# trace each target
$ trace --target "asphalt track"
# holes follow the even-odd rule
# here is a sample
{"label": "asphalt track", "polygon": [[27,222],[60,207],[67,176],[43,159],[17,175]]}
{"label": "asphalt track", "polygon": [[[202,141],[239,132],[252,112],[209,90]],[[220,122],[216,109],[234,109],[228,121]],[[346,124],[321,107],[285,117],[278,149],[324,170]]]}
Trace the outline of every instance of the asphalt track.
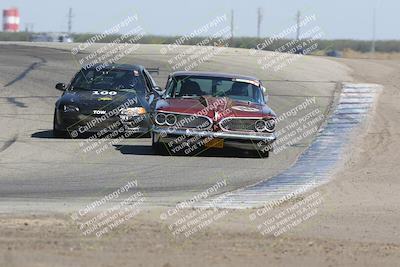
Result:
{"label": "asphalt track", "polygon": [[[291,166],[312,140],[311,136],[266,159],[255,158],[237,151],[208,151],[197,156],[159,156],[152,153],[149,138],[126,139],[99,154],[94,151],[84,152],[85,139],[60,139],[52,137],[52,121],[55,101],[61,93],[53,88],[56,82],[68,82],[79,67],[76,57],[72,56],[67,45],[49,44],[40,44],[35,47],[27,43],[13,44],[1,43],[0,48],[0,212],[23,211],[73,210],[75,206],[99,198],[134,179],[138,180],[139,188],[146,196],[147,205],[168,205],[191,197],[196,194],[205,190],[217,182],[225,178],[228,184],[217,193],[234,190],[270,178]],[[315,97],[316,105],[308,107],[308,111],[317,108],[323,113],[328,114],[337,93],[338,82],[349,80],[347,67],[320,57],[302,57],[280,71],[262,70],[257,63],[257,58],[265,54],[250,55],[247,49],[226,49],[223,53],[216,55],[198,66],[195,70],[220,71],[256,76],[263,80],[268,90],[269,104],[278,114],[282,114],[302,103],[308,98]],[[153,76],[159,85],[164,86],[168,75],[173,70],[167,61],[174,55],[160,53],[161,46],[153,45],[141,45],[139,49],[132,54],[123,58],[120,62],[141,64],[147,67],[160,67],[161,73]],[[304,115],[306,110],[285,120],[279,127],[286,125]]]}

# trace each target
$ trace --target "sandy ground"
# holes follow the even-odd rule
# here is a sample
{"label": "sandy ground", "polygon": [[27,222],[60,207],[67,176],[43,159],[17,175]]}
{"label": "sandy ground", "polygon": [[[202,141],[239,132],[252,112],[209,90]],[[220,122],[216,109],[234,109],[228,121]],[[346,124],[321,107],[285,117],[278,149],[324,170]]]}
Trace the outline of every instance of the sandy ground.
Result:
{"label": "sandy ground", "polygon": [[[399,61],[343,60],[339,61],[349,66],[353,71],[352,75],[357,82],[382,83],[385,87],[378,101],[377,110],[371,122],[354,145],[346,160],[344,168],[336,175],[332,182],[316,190],[324,199],[316,215],[277,237],[270,235],[263,236],[257,229],[257,223],[249,221],[249,216],[255,210],[231,211],[226,216],[197,233],[187,238],[173,236],[168,228],[170,221],[160,221],[159,215],[162,210],[156,209],[144,210],[133,220],[129,221],[101,238],[83,236],[69,214],[47,215],[0,215],[0,266],[7,266],[266,266],[397,266],[400,260],[400,211],[398,207],[400,200],[400,184],[398,180],[400,152],[399,126],[400,112],[399,102],[400,90],[397,84],[400,82]],[[287,203],[279,209],[284,209],[294,203]]]}

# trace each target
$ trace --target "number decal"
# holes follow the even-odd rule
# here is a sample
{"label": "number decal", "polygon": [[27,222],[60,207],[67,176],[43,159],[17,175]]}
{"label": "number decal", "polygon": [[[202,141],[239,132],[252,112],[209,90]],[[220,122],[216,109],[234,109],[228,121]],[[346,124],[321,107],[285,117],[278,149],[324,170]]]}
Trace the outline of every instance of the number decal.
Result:
{"label": "number decal", "polygon": [[93,91],[93,95],[115,95],[118,93],[115,91],[100,91],[100,92],[96,90],[97,91]]}

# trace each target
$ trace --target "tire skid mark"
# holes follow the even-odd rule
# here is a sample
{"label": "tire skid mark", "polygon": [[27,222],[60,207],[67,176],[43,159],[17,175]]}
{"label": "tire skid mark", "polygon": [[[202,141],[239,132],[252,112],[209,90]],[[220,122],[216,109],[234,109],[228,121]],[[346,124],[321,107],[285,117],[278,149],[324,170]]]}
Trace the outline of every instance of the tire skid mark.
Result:
{"label": "tire skid mark", "polygon": [[[325,124],[319,131],[315,139],[304,153],[297,160],[292,167],[273,177],[252,185],[233,191],[226,197],[218,199],[218,195],[212,198],[199,203],[195,206],[201,207],[208,206],[214,206],[220,208],[239,209],[260,207],[272,202],[283,199],[298,190],[304,188],[308,191],[330,181],[338,166],[342,159],[347,147],[352,144],[353,138],[352,133],[367,120],[368,115],[373,111],[375,104],[382,87],[381,85],[373,84],[363,84],[343,83],[340,95],[337,105]],[[361,104],[363,108],[359,108]]]}
{"label": "tire skid mark", "polygon": [[14,97],[7,97],[7,101],[11,104],[15,105],[16,107],[23,108],[27,108],[27,105],[24,103],[18,100]]}
{"label": "tire skid mark", "polygon": [[10,146],[16,142],[18,138],[18,134],[16,134],[10,139],[5,141],[3,145],[2,146],[1,148],[0,146],[0,153],[4,151],[10,147]]}
{"label": "tire skid mark", "polygon": [[[17,96],[13,98],[18,99],[23,99],[38,98],[56,98],[60,97],[57,95],[55,96],[49,95],[45,96]],[[4,97],[0,96],[0,99],[7,99],[10,97]]]}
{"label": "tire skid mark", "polygon": [[25,78],[26,75],[31,71],[47,63],[47,60],[41,57],[36,56],[32,56],[35,58],[41,60],[37,62],[34,62],[27,68],[16,77],[16,78],[4,85],[4,87],[6,87],[10,86],[19,81]]}

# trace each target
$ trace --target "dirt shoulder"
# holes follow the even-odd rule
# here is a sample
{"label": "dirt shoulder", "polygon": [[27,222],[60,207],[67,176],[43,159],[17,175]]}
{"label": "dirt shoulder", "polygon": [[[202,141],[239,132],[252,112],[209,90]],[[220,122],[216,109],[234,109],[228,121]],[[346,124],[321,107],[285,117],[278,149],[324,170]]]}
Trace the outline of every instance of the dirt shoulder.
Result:
{"label": "dirt shoulder", "polygon": [[[400,212],[398,206],[400,202],[400,183],[398,179],[400,154],[400,109],[399,104],[400,88],[399,61],[339,60],[354,70],[353,76],[357,82],[382,83],[385,87],[378,101],[376,113],[365,131],[348,156],[344,167],[336,176],[332,182],[315,190],[323,197],[323,203],[318,208],[318,213],[278,237],[260,234],[257,224],[249,221],[249,217],[255,210],[237,211],[230,211],[226,216],[188,238],[174,237],[169,228],[171,221],[160,221],[159,215],[164,210],[156,209],[144,210],[133,220],[128,221],[100,239],[83,236],[79,228],[67,214],[6,216],[0,215],[0,266],[262,266],[396,266],[400,259]],[[280,209],[294,204],[288,203]]]}
{"label": "dirt shoulder", "polygon": [[[400,244],[400,227],[398,223],[400,219],[400,211],[398,207],[400,200],[399,192],[400,188],[399,174],[400,168],[398,164],[400,157],[400,109],[399,105],[400,97],[400,75],[398,71],[400,66],[400,61],[368,60],[340,60],[354,70],[353,76],[357,82],[379,83],[385,86],[379,98],[374,116],[369,122],[368,128],[361,133],[362,137],[354,144],[343,169],[336,174],[332,182],[319,189],[325,195],[324,207],[316,218],[310,224],[304,225],[299,234],[306,236],[320,237],[333,237],[344,240],[367,242],[378,242],[384,244],[392,243],[398,245]],[[315,227],[323,226],[320,231],[315,231]]]}

